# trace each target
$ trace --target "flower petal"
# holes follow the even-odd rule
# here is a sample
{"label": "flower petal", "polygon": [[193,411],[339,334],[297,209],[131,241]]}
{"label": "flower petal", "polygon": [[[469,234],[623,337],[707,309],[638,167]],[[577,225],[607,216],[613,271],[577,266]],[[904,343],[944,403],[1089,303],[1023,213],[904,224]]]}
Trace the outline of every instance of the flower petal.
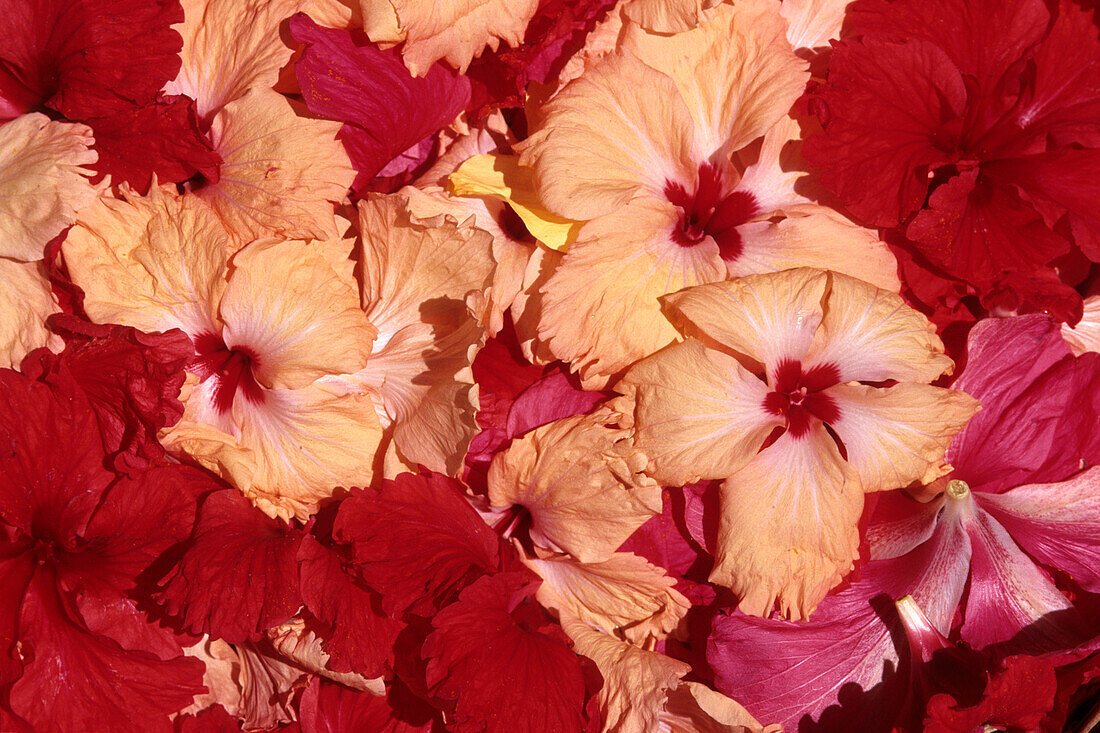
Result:
{"label": "flower petal", "polygon": [[820,427],[796,439],[788,431],[722,484],[718,548],[710,580],[729,587],[742,598],[739,607],[745,613],[767,617],[777,602],[782,616],[798,620],[808,617],[827,592],[839,583],[852,568],[857,557],[859,537],[857,525],[863,506],[863,496],[857,475],[845,464],[830,436]]}
{"label": "flower petal", "polygon": [[1087,351],[1100,352],[1100,294],[1084,298],[1084,307],[1082,319],[1074,326],[1063,323],[1061,327],[1062,337],[1070,347],[1074,354],[1079,356]]}
{"label": "flower petal", "polygon": [[60,311],[39,263],[15,261],[0,256],[0,368],[16,368],[27,354],[38,347],[49,346],[52,350],[59,351],[63,344],[60,338],[47,330],[45,323],[47,316]]}

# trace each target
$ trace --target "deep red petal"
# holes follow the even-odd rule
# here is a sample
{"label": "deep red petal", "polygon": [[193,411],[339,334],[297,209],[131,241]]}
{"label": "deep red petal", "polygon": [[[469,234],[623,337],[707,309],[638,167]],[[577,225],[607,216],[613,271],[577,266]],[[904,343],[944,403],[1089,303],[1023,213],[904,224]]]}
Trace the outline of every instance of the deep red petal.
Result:
{"label": "deep red petal", "polygon": [[1003,730],[1035,730],[1043,717],[1053,706],[1057,687],[1053,663],[1048,659],[1026,656],[1011,656],[1003,659],[1003,667],[992,675],[980,701],[972,705],[963,707],[949,694],[934,695],[928,702],[924,730],[928,733],[966,733],[989,724]]}
{"label": "deep red petal", "polygon": [[303,693],[300,708],[300,719],[303,733],[344,733],[350,731],[368,731],[380,733],[426,733],[432,729],[435,710],[411,695],[398,679],[388,684],[388,693],[384,698],[356,691],[317,677]]}

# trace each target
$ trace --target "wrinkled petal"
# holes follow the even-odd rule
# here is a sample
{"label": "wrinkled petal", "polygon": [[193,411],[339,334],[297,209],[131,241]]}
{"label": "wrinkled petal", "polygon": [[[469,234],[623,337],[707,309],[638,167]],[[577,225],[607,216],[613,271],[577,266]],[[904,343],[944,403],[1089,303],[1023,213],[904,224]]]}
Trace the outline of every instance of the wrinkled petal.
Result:
{"label": "wrinkled petal", "polygon": [[813,49],[821,47],[828,47],[829,40],[839,38],[846,10],[852,0],[784,0],[780,6],[780,13],[788,22],[787,38],[795,49]]}
{"label": "wrinkled petal", "polygon": [[55,351],[60,351],[63,343],[59,337],[48,330],[45,324],[47,316],[60,311],[39,263],[15,261],[0,256],[0,368],[15,368],[29,352],[39,347],[48,346]]}
{"label": "wrinkled petal", "polygon": [[1081,319],[1076,325],[1071,327],[1067,324],[1062,324],[1061,331],[1063,338],[1070,347],[1074,354],[1079,356],[1086,352],[1100,352],[1100,295],[1094,295],[1084,299],[1084,311]]}
{"label": "wrinkled petal", "polygon": [[708,17],[707,11],[719,3],[715,0],[633,0],[624,5],[623,10],[624,15],[636,24],[649,31],[662,34],[678,33],[692,30]]}

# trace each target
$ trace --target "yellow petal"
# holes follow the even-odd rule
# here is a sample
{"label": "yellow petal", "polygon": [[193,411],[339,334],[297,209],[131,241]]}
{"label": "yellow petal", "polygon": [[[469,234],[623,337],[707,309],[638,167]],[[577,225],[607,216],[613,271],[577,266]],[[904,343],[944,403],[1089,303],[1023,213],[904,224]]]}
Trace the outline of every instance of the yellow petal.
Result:
{"label": "yellow petal", "polygon": [[387,0],[361,0],[365,29],[372,42],[405,42],[402,53],[405,64],[414,76],[421,76],[437,60],[444,59],[463,74],[472,59],[479,56],[486,47],[496,50],[502,40],[514,49],[520,46],[528,23],[538,7],[538,0]]}
{"label": "yellow petal", "polygon": [[165,91],[170,94],[184,94],[194,99],[199,116],[207,120],[228,103],[241,97],[252,87],[272,88],[278,80],[280,71],[290,60],[293,50],[280,40],[279,24],[300,9],[301,0],[183,0],[185,23],[173,27],[183,36],[182,66],[175,80],[166,84]]}
{"label": "yellow petal", "polygon": [[[340,242],[306,244],[300,241],[257,240],[236,253],[232,260],[232,272],[218,311],[224,324],[221,334],[227,347],[246,346],[260,357],[253,371],[261,385],[277,388],[302,388],[326,374],[348,374],[363,368],[367,362],[376,333],[360,307],[358,291],[343,280],[330,263],[330,258],[347,261],[351,251]],[[334,250],[327,258],[325,250]]]}
{"label": "yellow petal", "polygon": [[123,189],[123,199],[102,198],[82,213],[61,248],[72,280],[85,292],[85,308],[92,321],[127,325],[146,331],[162,331],[178,327],[193,336],[205,331],[216,332],[216,310],[225,286],[226,250],[230,237],[211,210],[192,196],[180,196],[154,186],[145,198]]}
{"label": "yellow petal", "polygon": [[786,114],[802,92],[809,77],[807,64],[796,56],[785,36],[787,23],[779,15],[779,6],[769,0],[740,0],[735,5],[723,4],[717,7],[710,18],[693,30],[672,35],[654,35],[636,27],[628,29],[622,45],[644,63],[672,78],[695,123],[694,152],[696,161],[705,160],[717,151],[734,152],[765,133]]}
{"label": "yellow petal", "polygon": [[62,340],[46,328],[44,319],[60,310],[39,262],[21,262],[0,257],[0,368],[17,368],[25,355],[34,349],[48,345],[53,351],[60,351],[64,345]]}
{"label": "yellow petal", "polygon": [[93,171],[86,167],[96,162],[98,155],[92,148],[92,130],[86,125],[53,121],[42,114],[32,112],[0,125],[0,199],[5,203],[0,209],[0,257],[30,261],[43,259],[46,243],[74,221],[76,213],[90,204],[97,195],[97,188],[87,182]]}
{"label": "yellow petal", "polygon": [[822,302],[828,282],[826,273],[804,268],[769,274],[747,276],[740,279],[690,288],[665,297],[666,312],[681,331],[718,343],[765,366],[769,374],[784,359],[801,360],[811,345],[823,317]]}
{"label": "yellow petal", "polygon": [[659,298],[682,288],[723,278],[725,267],[712,240],[692,247],[681,247],[668,239],[679,215],[671,204],[650,199],[637,199],[613,213],[588,222],[542,290],[543,298],[539,332],[557,358],[567,361],[587,380],[613,375],[673,341],[678,333],[661,313]]}
{"label": "yellow petal", "polygon": [[619,208],[642,188],[654,196],[662,196],[666,181],[694,180],[696,164],[689,157],[692,141],[692,122],[672,80],[625,53],[608,57],[568,85],[544,106],[542,125],[517,147],[521,165],[534,169],[539,198],[552,213],[575,220],[587,220]]}
{"label": "yellow petal", "polygon": [[848,463],[859,473],[865,492],[903,488],[915,480],[927,484],[951,470],[942,461],[944,453],[953,436],[961,430],[978,408],[978,401],[962,392],[919,384],[900,383],[884,390],[859,384],[839,384],[825,391],[835,400],[840,414],[839,420],[829,422],[846,447]]}
{"label": "yellow petal", "polygon": [[741,598],[739,608],[745,613],[767,617],[776,603],[782,617],[798,620],[808,617],[819,602],[852,568],[858,553],[858,522],[863,506],[863,495],[857,475],[845,464],[829,434],[820,426],[795,439],[788,431],[722,484],[716,563],[709,580],[730,588]]}
{"label": "yellow petal", "polygon": [[634,554],[617,552],[605,561],[597,563],[580,563],[566,555],[555,555],[540,559],[521,557],[524,563],[543,579],[536,596],[542,605],[555,611],[561,616],[573,616],[606,632],[635,644],[646,645],[648,641],[663,639],[674,629],[690,608],[690,602],[674,588],[675,580],[659,568]]}
{"label": "yellow petal", "polygon": [[678,486],[698,480],[727,478],[752,459],[775,426],[783,424],[779,417],[766,411],[763,406],[768,387],[758,378],[747,371],[732,357],[720,351],[708,349],[694,338],[665,349],[633,366],[615,388],[627,397],[614,404],[634,427],[636,445],[648,458],[647,474],[663,485]]}
{"label": "yellow petal", "polygon": [[660,486],[641,473],[645,459],[630,444],[628,431],[606,426],[615,417],[602,409],[591,415],[562,419],[531,431],[494,458],[488,476],[489,499],[493,506],[504,507],[519,504],[532,514],[531,538],[540,547],[570,554],[583,562],[598,562],[607,559],[640,525],[661,510]]}
{"label": "yellow petal", "polygon": [[342,123],[298,116],[286,98],[270,89],[254,87],[242,97],[226,105],[214,119],[209,135],[222,159],[219,182],[205,184],[195,194],[211,205],[241,243],[272,235],[292,239],[334,239],[337,235],[334,217],[334,205],[342,201],[354,178],[354,171],[344,147],[334,138]]}
{"label": "yellow petal", "polygon": [[830,287],[821,328],[807,355],[807,369],[815,364],[830,363],[838,368],[841,381],[885,381],[889,379],[927,383],[953,368],[953,361],[944,354],[944,346],[926,317],[906,305],[898,294],[877,288],[870,284],[838,273],[831,273],[829,277]]}
{"label": "yellow petal", "polygon": [[508,203],[536,239],[552,249],[564,251],[576,237],[582,222],[558,217],[545,209],[539,200],[535,188],[533,170],[518,165],[518,158],[514,156],[485,154],[472,157],[463,163],[449,178],[451,189],[455,195],[484,197]]}
{"label": "yellow petal", "polygon": [[661,654],[644,650],[590,627],[578,619],[562,616],[562,627],[573,641],[575,652],[594,661],[605,681],[597,696],[604,719],[603,731],[619,733],[655,733],[658,729],[658,715],[669,693],[690,670],[689,665]]}

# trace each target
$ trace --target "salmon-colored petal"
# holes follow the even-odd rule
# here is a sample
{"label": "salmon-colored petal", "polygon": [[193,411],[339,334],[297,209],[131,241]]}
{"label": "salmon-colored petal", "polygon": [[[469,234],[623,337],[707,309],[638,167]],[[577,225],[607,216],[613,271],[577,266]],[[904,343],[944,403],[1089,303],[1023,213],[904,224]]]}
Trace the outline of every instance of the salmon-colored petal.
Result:
{"label": "salmon-colored petal", "polygon": [[60,351],[64,344],[61,338],[46,328],[45,321],[49,315],[61,311],[39,262],[21,262],[0,257],[0,368],[17,368],[25,355],[37,347],[48,346],[55,351]]}
{"label": "salmon-colored petal", "polygon": [[515,147],[520,153],[520,164],[533,169],[540,199],[549,211],[568,219],[585,220],[608,213],[625,204],[640,188],[655,196],[662,196],[666,181],[693,181],[695,167],[689,156],[693,138],[691,118],[671,78],[655,71],[627,53],[609,56],[568,85],[542,108],[543,122],[529,138]]}
{"label": "salmon-colored petal", "polygon": [[238,675],[240,667],[240,659],[233,646],[221,639],[212,639],[205,634],[198,643],[183,649],[185,656],[197,658],[205,664],[203,683],[207,687],[208,693],[195,696],[194,703],[180,711],[180,715],[195,714],[214,705],[222,705],[230,715],[236,715],[241,699],[241,690]]}
{"label": "salmon-colored petal", "polygon": [[96,322],[125,324],[146,331],[163,331],[178,327],[193,336],[206,331],[216,332],[216,312],[225,284],[227,244],[231,238],[212,211],[197,199],[153,187],[147,197],[138,197],[124,187],[122,199],[102,198],[82,213],[61,247],[72,281],[85,292],[84,306],[90,318]]}
{"label": "salmon-colored petal", "polygon": [[463,74],[473,59],[479,56],[486,47],[496,50],[502,40],[513,48],[520,47],[527,26],[538,6],[537,0],[360,0],[365,30],[372,41],[391,44],[403,41],[402,55],[406,66],[414,76],[420,76],[436,61],[444,59]]}
{"label": "salmon-colored petal", "polygon": [[728,354],[708,348],[694,338],[665,349],[633,366],[615,388],[626,396],[614,404],[635,430],[635,444],[649,459],[647,473],[663,485],[678,486],[702,479],[720,479],[730,476],[756,455],[770,432],[783,422],[780,417],[765,410],[764,401],[769,388]]}
{"label": "salmon-colored petal", "polygon": [[662,569],[633,554],[616,552],[606,561],[595,563],[581,563],[565,555],[555,555],[544,558],[522,558],[525,564],[543,579],[537,594],[538,601],[545,607],[556,611],[560,617],[573,616],[606,632],[635,644],[646,645],[648,641],[663,639],[674,629],[690,608],[690,602],[673,587],[676,581]]}
{"label": "salmon-colored petal", "polygon": [[796,621],[808,617],[823,597],[851,570],[858,553],[858,521],[863,508],[863,495],[858,478],[842,459],[836,445],[824,429],[817,428],[796,439],[789,431],[722,484],[716,563],[709,580],[731,588],[741,599],[739,607],[745,613],[767,617],[777,603],[780,615]]}
{"label": "salmon-colored petal", "polygon": [[796,56],[786,38],[786,22],[780,17],[778,5],[768,0],[742,0],[734,5],[721,4],[707,21],[693,30],[672,35],[653,35],[636,27],[627,29],[622,45],[648,65],[672,78],[695,123],[694,152],[696,161],[706,160],[717,151],[734,152],[764,134],[788,112],[809,79],[807,64]]}
{"label": "salmon-colored petal", "polygon": [[301,668],[353,689],[371,693],[376,696],[385,696],[385,684],[381,677],[369,678],[354,672],[336,672],[329,668],[330,655],[324,651],[325,639],[317,635],[317,631],[300,618],[294,618],[289,621],[267,630],[267,637],[276,651]]}
{"label": "salmon-colored petal", "polygon": [[325,374],[348,374],[363,368],[371,351],[371,343],[376,333],[360,307],[358,291],[343,280],[325,255],[325,249],[333,250],[331,257],[348,259],[351,248],[340,242],[306,244],[302,242],[268,239],[254,242],[236,253],[232,260],[232,273],[218,310],[225,325],[220,333],[228,349],[247,347],[260,357],[253,368],[256,379],[267,388],[303,388]]}
{"label": "salmon-colored petal", "polygon": [[823,317],[822,302],[828,283],[827,273],[805,268],[770,274],[752,275],[736,280],[695,287],[664,297],[666,311],[680,330],[693,335],[697,333],[763,365],[770,375],[783,359],[801,360],[809,349]]}
{"label": "salmon-colored petal", "polygon": [[355,27],[362,27],[361,9],[359,0],[307,0],[299,3],[300,11],[306,13],[317,24],[324,27],[345,29]]}
{"label": "salmon-colored petal", "polygon": [[788,22],[787,38],[794,48],[811,49],[828,46],[831,39],[838,39],[847,7],[852,0],[784,0],[780,6],[780,13]]}
{"label": "salmon-colored petal", "polygon": [[934,325],[923,315],[906,305],[899,295],[842,274],[830,274],[830,287],[825,315],[819,333],[807,357],[809,364],[832,364],[839,370],[839,381],[877,381],[895,380],[928,383],[954,368],[952,360],[944,354],[943,343],[936,334]]}
{"label": "salmon-colored petal", "polygon": [[830,422],[846,448],[848,462],[860,476],[864,491],[869,492],[901,488],[916,480],[926,484],[951,471],[942,456],[952,438],[978,409],[978,401],[962,392],[912,383],[900,383],[884,390],[859,384],[838,384],[824,391],[835,400],[840,418]]}
{"label": "salmon-colored petal", "polygon": [[92,130],[85,125],[51,121],[43,114],[33,113],[21,116],[0,126],[0,199],[5,203],[0,209],[0,256],[29,261],[43,259],[45,244],[75,220],[76,213],[90,204],[97,194],[97,189],[87,181],[93,172],[87,167],[96,162],[98,155],[92,148]]}
{"label": "salmon-colored petal", "polygon": [[338,235],[333,221],[334,205],[344,199],[355,175],[347,153],[335,137],[341,123],[298,116],[286,98],[270,89],[253,87],[242,97],[226,105],[215,117],[210,130],[210,138],[223,160],[218,183],[208,183],[197,190],[197,195],[210,204],[242,243],[261,237],[274,235],[292,239],[332,239]]}
{"label": "salmon-colored petal", "polygon": [[697,682],[682,681],[677,689],[670,693],[660,719],[670,733],[782,733],[782,726],[775,724],[763,726],[743,706],[732,699]]}
{"label": "salmon-colored petal", "polygon": [[759,212],[756,218],[768,218],[776,211],[787,210],[811,203],[811,200],[796,190],[796,184],[806,176],[806,172],[793,165],[788,153],[789,143],[798,140],[801,134],[798,122],[789,117],[783,116],[765,134],[756,160],[745,167],[735,189],[751,194]]}
{"label": "salmon-colored petal", "polygon": [[694,247],[680,247],[668,239],[679,214],[671,204],[650,199],[637,199],[613,213],[588,222],[543,289],[543,306],[538,331],[556,357],[570,362],[586,381],[597,382],[596,376],[611,376],[676,339],[677,332],[661,313],[659,298],[682,288],[721,279],[725,270],[713,241],[704,241]]}
{"label": "salmon-colored petal", "polygon": [[780,220],[751,222],[740,227],[743,249],[737,259],[727,262],[728,271],[733,277],[805,267],[836,271],[870,283],[880,288],[894,292],[900,289],[896,259],[874,230],[859,226],[826,207],[811,205],[800,208],[800,213]]}
{"label": "salmon-colored petal", "polygon": [[489,500],[494,507],[521,505],[532,515],[531,538],[539,547],[571,554],[582,562],[598,562],[607,559],[642,524],[661,509],[660,487],[641,472],[645,459],[630,443],[628,431],[606,426],[615,416],[602,409],[593,414],[562,419],[533,430],[494,458],[488,474]]}
{"label": "salmon-colored petal", "polygon": [[701,23],[708,15],[707,11],[719,4],[720,0],[631,0],[623,6],[623,13],[634,23],[649,31],[661,34],[679,33],[693,29]]}
{"label": "salmon-colored petal", "polygon": [[562,616],[562,627],[573,641],[575,652],[594,661],[603,677],[604,683],[597,696],[604,719],[603,731],[621,733],[658,730],[658,716],[670,691],[676,688],[681,678],[692,670],[689,665],[653,651],[647,651],[592,628],[582,621],[568,616]]}
{"label": "salmon-colored petal", "polygon": [[252,87],[273,88],[278,80],[280,71],[289,61],[294,51],[279,40],[279,24],[299,10],[303,0],[182,0],[185,22],[174,27],[183,37],[183,47],[180,53],[182,65],[175,79],[164,86],[166,93],[187,95],[196,101],[196,108],[200,117],[207,121],[228,103],[241,97]]}
{"label": "salmon-colored petal", "polygon": [[1063,324],[1061,328],[1062,336],[1076,356],[1091,351],[1100,353],[1100,295],[1094,295],[1084,299],[1084,308],[1081,320],[1073,327]]}
{"label": "salmon-colored petal", "polygon": [[210,414],[210,391],[200,384],[186,399],[184,419],[162,435],[162,442],[168,449],[185,455],[234,484],[260,509],[274,518],[304,520],[317,510],[319,502],[331,496],[336,489],[370,484],[373,461],[382,435],[370,396],[360,393],[351,393],[322,379],[303,389],[265,391],[262,403],[236,399],[228,416],[223,418],[224,430],[201,420]]}

